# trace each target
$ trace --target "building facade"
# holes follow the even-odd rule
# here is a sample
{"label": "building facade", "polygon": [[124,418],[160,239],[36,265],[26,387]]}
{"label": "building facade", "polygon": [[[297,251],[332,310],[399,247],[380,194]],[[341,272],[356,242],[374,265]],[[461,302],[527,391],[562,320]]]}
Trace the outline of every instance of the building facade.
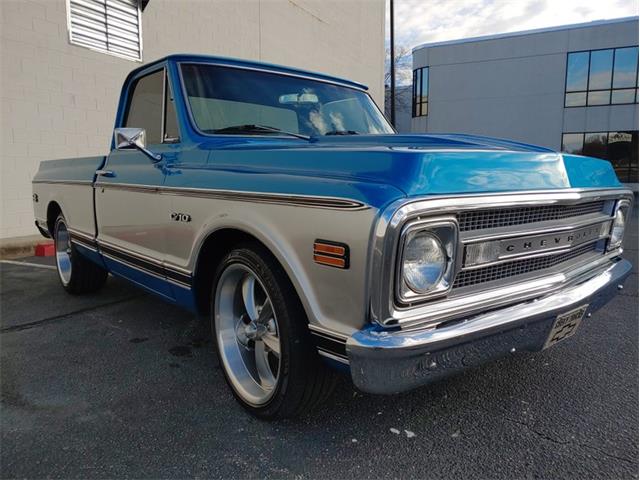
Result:
{"label": "building facade", "polygon": [[78,156],[101,155],[108,152],[121,85],[129,71],[140,65],[171,53],[198,53],[236,57],[286,65],[344,77],[369,85],[372,96],[379,105],[383,105],[384,32],[385,0],[211,0],[203,1],[161,0],[1,0],[0,6],[0,102],[2,109],[0,120],[0,239],[36,234],[32,211],[31,180],[41,160]]}
{"label": "building facade", "polygon": [[441,133],[446,132],[468,133],[506,138],[569,152],[607,159],[611,161],[621,181],[637,185],[638,181],[638,17],[627,18],[421,45],[413,50],[413,84],[411,108],[411,128],[413,132]]}

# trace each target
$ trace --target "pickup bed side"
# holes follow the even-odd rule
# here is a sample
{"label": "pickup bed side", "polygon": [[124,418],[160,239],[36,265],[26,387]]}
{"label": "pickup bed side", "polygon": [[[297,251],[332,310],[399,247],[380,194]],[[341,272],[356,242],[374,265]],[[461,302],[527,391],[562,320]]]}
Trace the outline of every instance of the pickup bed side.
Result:
{"label": "pickup bed side", "polygon": [[42,162],[33,180],[34,209],[37,226],[52,235],[55,220],[63,205],[65,215],[70,225],[81,234],[91,237],[95,237],[96,233],[93,184],[96,170],[102,167],[105,161],[105,156],[87,157],[55,160]]}

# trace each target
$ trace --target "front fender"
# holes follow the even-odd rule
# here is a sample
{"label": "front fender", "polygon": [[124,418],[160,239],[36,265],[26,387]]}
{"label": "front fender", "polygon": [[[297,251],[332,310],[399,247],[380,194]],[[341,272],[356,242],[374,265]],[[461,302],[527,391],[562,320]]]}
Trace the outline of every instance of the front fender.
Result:
{"label": "front fender", "polygon": [[[368,250],[370,234],[377,210],[370,208],[342,211],[329,209],[226,200],[216,200],[188,197],[176,197],[176,202],[180,204],[180,211],[189,212],[193,226],[177,225],[170,229],[168,241],[169,249],[168,262],[192,272],[196,269],[199,253],[208,237],[223,229],[234,229],[253,236],[269,249],[285,270],[301,300],[311,324],[348,335],[361,328],[366,320],[366,287]],[[350,245],[350,266],[345,270],[326,266],[315,263],[313,257],[313,242],[318,239],[332,240]],[[187,228],[191,233],[189,239],[185,238]],[[181,258],[186,259],[186,263],[180,264]]]}

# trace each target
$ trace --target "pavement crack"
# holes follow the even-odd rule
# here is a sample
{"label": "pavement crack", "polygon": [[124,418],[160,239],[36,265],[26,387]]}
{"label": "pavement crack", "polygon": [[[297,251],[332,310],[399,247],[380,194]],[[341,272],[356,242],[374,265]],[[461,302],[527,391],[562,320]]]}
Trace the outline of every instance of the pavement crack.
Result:
{"label": "pavement crack", "polygon": [[504,419],[510,422],[518,425],[524,427],[528,431],[541,438],[552,443],[560,445],[567,445],[569,442],[556,439],[538,431],[534,429],[529,425],[525,422],[519,421],[515,419],[511,418],[507,416],[503,416]]}
{"label": "pavement crack", "polygon": [[[607,452],[599,448],[578,442],[575,442],[575,444],[583,448],[593,450],[609,458],[617,460],[622,461],[631,465],[637,465],[633,460],[623,457],[618,456]],[[574,443],[573,441],[569,443]]]}
{"label": "pavement crack", "polygon": [[[502,418],[507,421],[525,428],[529,432],[542,439],[557,445],[574,445],[597,452],[602,455],[608,458],[624,462],[633,465],[637,464],[634,461],[628,458],[615,455],[596,447],[572,440],[566,441],[560,440],[549,436],[531,427],[528,423],[514,419],[503,414]],[[491,414],[491,412],[484,410],[487,413]]]}
{"label": "pavement crack", "polygon": [[35,321],[12,326],[5,327],[0,329],[0,333],[10,333],[34,328],[60,320],[61,320],[74,315],[92,311],[105,307],[107,307],[130,301],[143,296],[144,295],[137,295],[94,306],[84,308],[58,315]]}

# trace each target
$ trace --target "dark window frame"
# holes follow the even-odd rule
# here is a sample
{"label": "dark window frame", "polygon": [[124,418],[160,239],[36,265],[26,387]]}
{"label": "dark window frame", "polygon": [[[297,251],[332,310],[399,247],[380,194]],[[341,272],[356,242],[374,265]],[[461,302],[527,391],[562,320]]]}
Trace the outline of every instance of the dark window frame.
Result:
{"label": "dark window frame", "polygon": [[[412,98],[412,118],[428,116],[428,95],[430,80],[428,79],[426,101],[418,101],[419,98],[425,98],[424,92],[422,91],[424,71],[426,70],[429,76],[429,66],[413,69]],[[420,72],[420,82],[417,81],[418,76],[418,72]]]}
{"label": "dark window frame", "polygon": [[[633,149],[633,135],[638,136],[638,130],[623,130],[604,131],[572,132],[574,131],[562,132],[561,137],[561,151],[564,153],[569,153],[562,150],[564,143],[564,135],[582,135],[582,147],[580,153],[573,153],[573,155],[583,155],[585,139],[587,134],[597,134],[599,133],[606,134],[606,147],[607,157],[609,157],[609,141],[611,134],[618,133],[627,133],[632,135],[631,149]],[[637,183],[632,180],[633,163],[630,158],[627,168],[626,178],[619,178],[622,183]],[[604,160],[612,162],[610,158],[600,158]],[[596,159],[601,157],[592,157]]]}
{"label": "dark window frame", "polygon": [[[638,49],[639,45],[626,45],[628,46],[613,47],[588,50],[583,50],[567,52],[566,58],[565,69],[564,108],[583,108],[597,106],[624,105],[632,105],[637,104],[639,99],[638,86],[640,63],[640,59],[636,64],[636,72],[635,87],[613,88],[613,81],[615,69],[616,51],[628,48],[634,48]],[[591,57],[593,52],[604,51],[607,50],[613,50],[611,70],[611,87],[608,89],[602,89],[590,90]],[[587,81],[586,90],[568,90],[567,87],[569,67],[569,56],[573,54],[578,54],[581,53],[589,53],[587,68]],[[633,102],[619,103],[613,103],[611,102],[614,91],[620,91],[622,90],[635,90]],[[589,105],[589,92],[609,92],[609,98],[608,103],[592,105]],[[567,105],[567,93],[585,93],[585,105]]]}
{"label": "dark window frame", "polygon": [[[179,143],[181,138],[180,129],[180,124],[177,113],[174,89],[172,88],[167,67],[164,67],[163,97],[162,114],[161,139],[163,144],[170,144]],[[173,102],[173,114],[175,118],[175,124],[178,137],[168,137],[167,134],[168,101]]]}

